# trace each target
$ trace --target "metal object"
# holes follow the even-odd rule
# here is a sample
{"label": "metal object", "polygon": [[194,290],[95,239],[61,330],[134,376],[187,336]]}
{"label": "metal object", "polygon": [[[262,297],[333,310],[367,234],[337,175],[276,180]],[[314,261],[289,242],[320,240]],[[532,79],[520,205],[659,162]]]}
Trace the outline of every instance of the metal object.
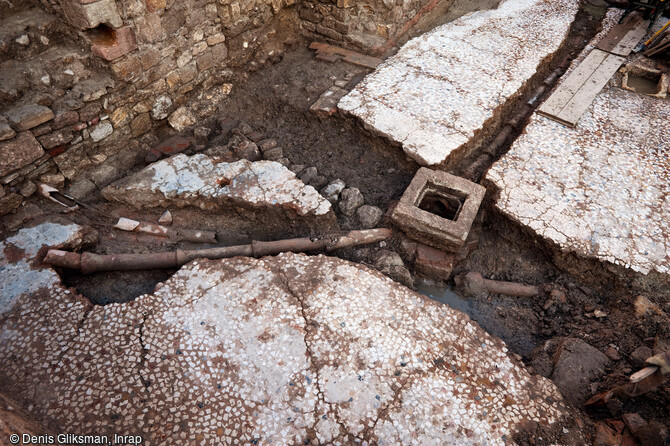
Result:
{"label": "metal object", "polygon": [[240,256],[248,256],[259,257],[278,254],[282,252],[297,252],[322,250],[329,251],[354,246],[375,243],[390,238],[392,233],[390,229],[380,228],[376,229],[352,231],[342,235],[322,238],[313,240],[306,237],[267,242],[253,241],[251,244],[198,250],[180,250],[160,253],[140,254],[113,254],[101,255],[85,252],[83,254],[52,249],[47,252],[43,262],[54,266],[71,269],[78,269],[85,274],[103,271],[120,271],[154,269],[166,269],[177,268],[197,258],[219,259]]}

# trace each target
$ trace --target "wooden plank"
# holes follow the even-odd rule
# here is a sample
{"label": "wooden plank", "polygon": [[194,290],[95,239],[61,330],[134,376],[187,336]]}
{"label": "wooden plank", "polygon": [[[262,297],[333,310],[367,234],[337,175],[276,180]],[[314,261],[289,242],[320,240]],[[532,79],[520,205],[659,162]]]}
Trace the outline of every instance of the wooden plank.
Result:
{"label": "wooden plank", "polygon": [[572,126],[575,126],[582,115],[588,108],[594,99],[607,83],[625,60],[623,56],[609,55],[605,60],[584,84],[569,102],[557,116],[562,121],[568,123]]}
{"label": "wooden plank", "polygon": [[625,22],[615,25],[610,31],[596,46],[596,48],[610,53],[617,45],[628,33],[632,29],[642,20],[641,14],[634,12],[626,18]]}
{"label": "wooden plank", "polygon": [[593,50],[568,77],[539,108],[538,112],[545,115],[556,116],[568,103],[608,56],[608,53],[598,50]]}
{"label": "wooden plank", "polygon": [[645,56],[652,56],[662,52],[666,50],[670,49],[670,40],[665,41],[651,48],[644,53]]}
{"label": "wooden plank", "polygon": [[629,31],[626,35],[610,52],[613,54],[621,56],[628,56],[646,34],[650,20],[641,20],[634,28]]}
{"label": "wooden plank", "polygon": [[383,60],[375,57],[368,56],[358,52],[327,44],[316,42],[312,42],[309,47],[310,49],[318,51],[319,53],[337,55],[343,57],[345,61],[372,69],[376,68]]}

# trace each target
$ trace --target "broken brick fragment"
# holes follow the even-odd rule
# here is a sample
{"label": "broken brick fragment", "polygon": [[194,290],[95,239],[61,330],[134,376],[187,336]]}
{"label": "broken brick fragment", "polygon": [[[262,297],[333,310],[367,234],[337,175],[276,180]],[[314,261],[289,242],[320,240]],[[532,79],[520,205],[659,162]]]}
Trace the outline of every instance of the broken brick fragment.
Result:
{"label": "broken brick fragment", "polygon": [[99,40],[94,43],[91,48],[92,52],[98,56],[106,60],[114,60],[138,48],[134,31],[131,27],[127,26],[113,30],[111,37]]}
{"label": "broken brick fragment", "polygon": [[455,255],[447,253],[438,249],[422,244],[418,244],[416,250],[415,269],[418,273],[436,280],[448,280],[451,275],[454,261]]}

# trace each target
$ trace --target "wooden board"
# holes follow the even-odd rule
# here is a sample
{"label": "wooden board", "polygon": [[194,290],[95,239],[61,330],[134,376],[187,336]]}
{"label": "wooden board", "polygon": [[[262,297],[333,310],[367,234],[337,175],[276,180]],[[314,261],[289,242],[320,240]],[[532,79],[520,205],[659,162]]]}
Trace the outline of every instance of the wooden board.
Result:
{"label": "wooden board", "polygon": [[628,16],[624,22],[617,25],[596,45],[596,48],[620,56],[628,56],[635,47],[645,35],[649,24],[649,20],[643,20],[641,15],[637,12]]}
{"label": "wooden board", "polygon": [[649,25],[649,20],[643,20],[642,16],[637,13],[631,15],[622,23],[615,26],[598,44],[596,48],[606,52],[621,56],[628,56],[645,35]]}
{"label": "wooden board", "polygon": [[311,49],[317,51],[317,55],[323,55],[320,57],[330,61],[335,56],[340,56],[344,61],[368,68],[374,69],[384,60],[369,56],[350,50],[328,44],[316,42],[312,42],[309,47]]}
{"label": "wooden board", "polygon": [[594,49],[586,58],[538,109],[538,113],[569,126],[574,127],[581,116],[588,108],[593,100],[623,63],[626,58]]}

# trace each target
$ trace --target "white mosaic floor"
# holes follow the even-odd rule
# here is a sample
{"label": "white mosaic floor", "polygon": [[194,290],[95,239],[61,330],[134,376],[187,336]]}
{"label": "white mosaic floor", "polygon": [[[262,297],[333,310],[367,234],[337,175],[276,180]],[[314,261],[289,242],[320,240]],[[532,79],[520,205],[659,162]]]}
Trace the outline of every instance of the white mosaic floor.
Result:
{"label": "white mosaic floor", "polygon": [[102,191],[103,196],[110,201],[120,201],[138,208],[174,205],[181,207],[188,206],[196,206],[207,210],[218,209],[228,204],[258,208],[271,208],[282,209],[298,216],[319,216],[331,213],[331,204],[312,187],[299,180],[294,173],[279,163],[272,161],[261,161],[253,162],[242,160],[231,163],[219,162],[216,158],[201,154],[190,156],[180,154],[151,164],[141,171],[113,183]]}
{"label": "white mosaic floor", "polygon": [[[670,100],[653,98],[620,89],[613,79],[600,93],[573,130],[536,114],[511,149],[487,174],[487,179],[501,190],[496,205],[503,213],[568,251],[625,266],[645,274],[652,270],[670,274],[670,126]],[[619,13],[610,12],[605,23],[607,30],[615,23]],[[579,61],[605,33],[600,33],[585,50]]]}
{"label": "white mosaic floor", "polygon": [[497,9],[469,14],[410,41],[394,56],[390,58],[339,102],[339,109],[361,119],[366,127],[394,141],[401,143],[406,154],[421,165],[428,166],[443,164],[451,153],[468,143],[501,106],[509,99],[534,75],[542,61],[557,50],[566,36],[578,8],[578,0],[505,0]]}
{"label": "white mosaic floor", "polygon": [[[19,401],[37,419],[75,433],[143,435],[145,444],[314,444],[497,445],[510,444],[514,433],[523,422],[534,421],[564,434],[579,435],[578,429],[565,417],[568,412],[556,387],[543,377],[532,376],[511,361],[503,342],[485,333],[465,315],[407,289],[379,273],[336,258],[287,254],[263,259],[238,258],[222,261],[196,261],[184,267],[154,292],[130,303],[94,306],[80,296],[56,283],[18,298],[0,316],[0,391]],[[563,444],[574,444],[574,437],[566,437]],[[0,269],[0,282],[9,279]]]}

